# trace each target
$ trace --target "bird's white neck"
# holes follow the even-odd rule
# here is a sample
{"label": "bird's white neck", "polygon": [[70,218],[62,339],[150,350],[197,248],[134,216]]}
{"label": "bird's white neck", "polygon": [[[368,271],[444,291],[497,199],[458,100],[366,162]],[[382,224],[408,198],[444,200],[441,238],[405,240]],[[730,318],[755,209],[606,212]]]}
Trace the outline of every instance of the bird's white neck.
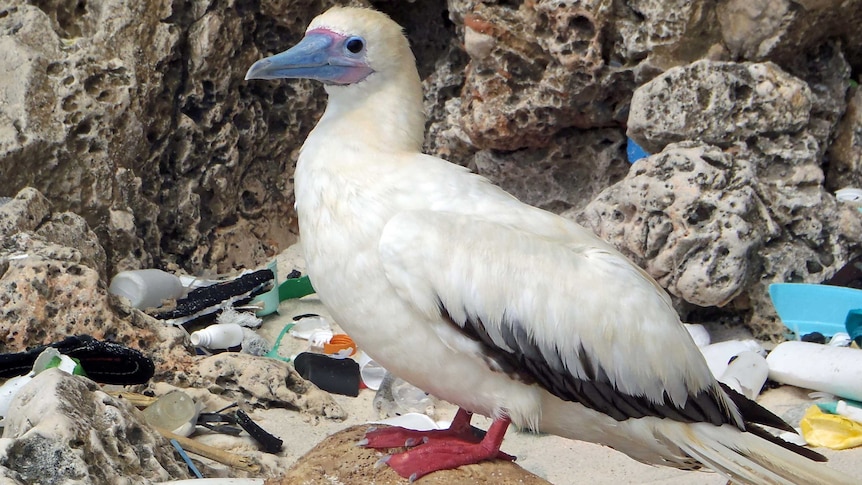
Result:
{"label": "bird's white neck", "polygon": [[387,73],[388,79],[382,79],[383,73],[374,73],[363,82],[347,86],[327,86],[329,101],[325,112],[315,129],[316,134],[325,134],[328,144],[338,139],[360,141],[366,147],[383,152],[420,152],[424,137],[425,116],[423,112],[421,83],[414,68],[397,73]]}

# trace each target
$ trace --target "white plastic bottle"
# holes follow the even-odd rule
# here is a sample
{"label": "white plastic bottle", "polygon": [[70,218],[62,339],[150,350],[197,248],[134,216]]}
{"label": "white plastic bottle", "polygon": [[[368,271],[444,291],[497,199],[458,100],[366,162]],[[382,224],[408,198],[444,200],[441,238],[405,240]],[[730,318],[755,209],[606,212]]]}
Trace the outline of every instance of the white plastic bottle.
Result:
{"label": "white plastic bottle", "polygon": [[191,344],[197,347],[203,347],[211,349],[226,349],[237,346],[242,344],[244,335],[242,327],[234,323],[228,323],[224,324],[215,324],[198,331],[193,332],[190,336]]}
{"label": "white plastic bottle", "polygon": [[799,341],[788,341],[780,344],[771,351],[767,358],[769,369],[769,378],[778,382],[812,390],[827,392],[843,398],[858,400],[862,400],[862,376],[859,371],[862,367],[862,350],[854,348],[833,346]]}
{"label": "white plastic bottle", "polygon": [[139,309],[161,306],[163,300],[180,298],[183,294],[184,288],[180,279],[174,275],[158,269],[142,269],[120,272],[113,277],[108,290],[110,293],[127,298],[132,306]]}

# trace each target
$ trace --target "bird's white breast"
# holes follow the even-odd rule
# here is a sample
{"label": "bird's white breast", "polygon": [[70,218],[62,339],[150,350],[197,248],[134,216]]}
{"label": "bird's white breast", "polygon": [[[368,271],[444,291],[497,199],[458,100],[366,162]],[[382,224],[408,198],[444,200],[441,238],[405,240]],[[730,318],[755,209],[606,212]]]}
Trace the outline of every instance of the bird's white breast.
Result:
{"label": "bird's white breast", "polygon": [[472,353],[466,353],[447,345],[441,337],[451,340],[458,331],[439,318],[430,318],[397,296],[385,275],[378,250],[378,244],[386,222],[402,210],[426,208],[452,196],[440,193],[428,194],[422,189],[421,175],[415,180],[397,166],[389,165],[378,157],[375,166],[360,165],[358,152],[322,151],[305,145],[294,176],[301,237],[309,275],[318,294],[336,320],[361,348],[390,371],[438,397],[480,414],[497,415],[505,409],[517,424],[526,426],[537,422],[542,390],[513,380],[504,374],[491,371],[483,360]]}

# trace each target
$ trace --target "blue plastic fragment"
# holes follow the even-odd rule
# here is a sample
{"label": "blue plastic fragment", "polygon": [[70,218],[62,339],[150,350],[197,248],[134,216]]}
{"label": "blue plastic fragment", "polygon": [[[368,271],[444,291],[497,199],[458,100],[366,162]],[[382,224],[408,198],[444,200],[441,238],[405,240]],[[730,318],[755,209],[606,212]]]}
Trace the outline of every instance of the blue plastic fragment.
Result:
{"label": "blue plastic fragment", "polygon": [[649,156],[650,154],[647,152],[632,139],[629,137],[627,140],[627,145],[626,152],[628,161],[632,164],[641,159]]}
{"label": "blue plastic fragment", "polygon": [[187,465],[192,473],[199,479],[203,478],[201,473],[194,464],[191,459],[176,439],[171,439],[170,441]]}
{"label": "blue plastic fragment", "polygon": [[784,325],[798,337],[817,331],[825,336],[832,336],[839,332],[846,332],[845,322],[850,311],[862,308],[862,290],[847,287],[817,284],[793,283],[774,283],[769,286],[769,293],[775,308]]}

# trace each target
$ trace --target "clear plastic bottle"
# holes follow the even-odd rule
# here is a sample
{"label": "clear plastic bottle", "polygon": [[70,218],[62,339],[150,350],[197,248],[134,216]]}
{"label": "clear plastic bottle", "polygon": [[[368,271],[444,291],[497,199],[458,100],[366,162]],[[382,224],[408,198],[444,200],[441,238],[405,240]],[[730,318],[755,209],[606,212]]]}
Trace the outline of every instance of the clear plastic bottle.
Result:
{"label": "clear plastic bottle", "polygon": [[144,409],[143,413],[150,425],[171,431],[182,436],[189,436],[194,430],[198,412],[197,406],[193,399],[186,393],[180,390],[174,390],[164,395],[151,405]]}

